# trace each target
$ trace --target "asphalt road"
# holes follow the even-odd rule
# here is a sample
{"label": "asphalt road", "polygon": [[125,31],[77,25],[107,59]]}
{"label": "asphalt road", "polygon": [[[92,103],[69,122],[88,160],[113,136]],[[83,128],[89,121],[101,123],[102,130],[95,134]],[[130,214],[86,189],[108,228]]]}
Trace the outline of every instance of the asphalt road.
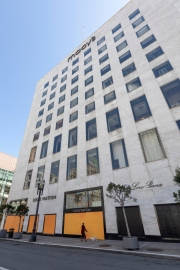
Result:
{"label": "asphalt road", "polygon": [[16,242],[0,241],[0,269],[17,270],[62,270],[122,270],[142,270],[169,270],[171,269],[176,270],[180,270],[180,261],[174,260],[160,259],[136,256],[128,255],[107,253],[103,252],[72,249],[53,247],[44,246],[29,244],[25,244]]}

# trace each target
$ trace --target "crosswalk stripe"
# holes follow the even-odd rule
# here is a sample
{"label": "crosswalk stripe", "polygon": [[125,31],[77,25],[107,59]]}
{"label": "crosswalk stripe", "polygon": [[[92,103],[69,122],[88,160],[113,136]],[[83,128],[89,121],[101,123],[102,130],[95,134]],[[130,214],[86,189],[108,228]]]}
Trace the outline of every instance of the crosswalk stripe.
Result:
{"label": "crosswalk stripe", "polygon": [[9,270],[9,269],[2,267],[0,267],[0,270]]}

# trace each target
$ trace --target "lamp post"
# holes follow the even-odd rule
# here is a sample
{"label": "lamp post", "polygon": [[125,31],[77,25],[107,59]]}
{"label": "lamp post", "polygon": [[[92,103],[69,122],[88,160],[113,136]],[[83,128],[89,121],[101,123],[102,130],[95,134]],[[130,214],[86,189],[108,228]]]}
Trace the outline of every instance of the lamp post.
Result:
{"label": "lamp post", "polygon": [[36,242],[36,228],[37,220],[39,205],[40,201],[40,197],[43,193],[44,186],[45,184],[45,180],[44,180],[41,182],[40,178],[37,183],[38,184],[37,189],[37,196],[38,194],[37,204],[35,217],[34,224],[31,236],[29,238],[29,242]]}

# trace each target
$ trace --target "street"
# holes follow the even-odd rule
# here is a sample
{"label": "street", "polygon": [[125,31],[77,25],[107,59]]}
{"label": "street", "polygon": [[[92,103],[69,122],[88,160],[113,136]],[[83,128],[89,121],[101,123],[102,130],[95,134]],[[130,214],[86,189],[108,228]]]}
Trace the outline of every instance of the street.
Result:
{"label": "street", "polygon": [[180,261],[176,260],[159,259],[146,257],[118,254],[109,253],[96,251],[92,251],[54,247],[20,243],[16,242],[2,241],[0,239],[0,269],[4,268],[10,270],[30,270],[34,269],[43,270],[57,270],[61,269],[66,270],[70,270],[74,269],[79,270],[115,270],[119,269],[126,270],[139,270],[143,269],[150,270],[170,270],[168,269],[179,270],[180,268]]}

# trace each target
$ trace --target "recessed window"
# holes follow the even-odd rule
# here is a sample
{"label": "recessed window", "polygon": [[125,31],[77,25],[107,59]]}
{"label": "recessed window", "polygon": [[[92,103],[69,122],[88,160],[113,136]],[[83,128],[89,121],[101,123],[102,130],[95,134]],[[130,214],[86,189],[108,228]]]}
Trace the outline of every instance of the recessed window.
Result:
{"label": "recessed window", "polygon": [[48,90],[47,90],[43,92],[42,97],[44,97],[47,93]]}
{"label": "recessed window", "polygon": [[85,61],[84,59],[84,65],[88,64],[91,60],[92,62],[92,56],[88,57]]}
{"label": "recessed window", "polygon": [[72,66],[79,62],[79,58],[77,58],[72,62]]}
{"label": "recessed window", "polygon": [[49,82],[48,82],[44,85],[44,89],[49,86]]}
{"label": "recessed window", "polygon": [[85,75],[90,72],[92,71],[92,65],[90,66],[84,70],[84,75]]}
{"label": "recessed window", "polygon": [[117,129],[121,127],[120,119],[119,114],[119,112],[117,108],[111,111],[106,113],[107,124],[108,132],[110,132]]}
{"label": "recessed window", "polygon": [[165,99],[166,99],[167,105],[168,103],[169,108],[172,108],[180,105],[180,80],[178,79],[176,80],[175,80],[167,84],[160,87]]}
{"label": "recessed window", "polygon": [[68,70],[68,66],[62,70],[62,74],[63,74]]}
{"label": "recessed window", "polygon": [[78,86],[74,87],[71,91],[71,96],[78,92]]}
{"label": "recessed window", "polygon": [[124,41],[117,46],[116,49],[118,53],[120,51],[128,45],[126,40]]}
{"label": "recessed window", "polygon": [[132,19],[140,13],[139,9],[135,10],[132,14],[128,16],[130,20]]}
{"label": "recessed window", "polygon": [[121,28],[121,24],[118,24],[117,26],[112,29],[112,34],[113,34]]}
{"label": "recessed window", "polygon": [[131,55],[130,51],[129,51],[125,53],[119,57],[120,64],[121,63],[122,63],[131,57]]}
{"label": "recessed window", "polygon": [[29,163],[31,163],[35,161],[36,152],[37,150],[37,146],[36,146],[32,148],[30,154],[29,159]]}
{"label": "recessed window", "polygon": [[130,92],[136,89],[141,86],[141,83],[139,78],[138,77],[136,78],[135,79],[131,81],[126,84],[127,91]]}
{"label": "recessed window", "polygon": [[106,50],[107,49],[107,45],[105,43],[105,45],[101,47],[98,51],[98,54],[100,54]]}
{"label": "recessed window", "polygon": [[113,80],[112,76],[108,78],[102,82],[102,88],[104,89],[112,84],[113,84]]}
{"label": "recessed window", "polygon": [[133,63],[129,65],[123,69],[122,70],[123,75],[124,77],[128,75],[136,70],[135,64]]}
{"label": "recessed window", "polygon": [[160,138],[158,134],[156,129],[153,129],[146,131],[139,134],[140,140],[142,145],[143,151],[145,158],[146,162],[157,161],[155,160],[164,159],[165,157],[165,156]]}
{"label": "recessed window", "polygon": [[58,79],[58,74],[55,76],[54,76],[52,81],[54,81]]}
{"label": "recessed window", "polygon": [[48,111],[52,109],[54,106],[54,102],[52,102],[52,103],[48,105]]}
{"label": "recessed window", "polygon": [[62,135],[61,134],[57,136],[54,138],[54,139],[53,154],[57,153],[61,151],[61,145]]}
{"label": "recessed window", "polygon": [[90,48],[84,52],[84,56],[85,56],[91,52],[91,48]]}
{"label": "recessed window", "polygon": [[61,79],[61,83],[62,83],[67,79],[67,75],[66,75],[62,78]]}
{"label": "recessed window", "polygon": [[52,113],[50,114],[46,117],[46,122],[48,122],[52,120]]}
{"label": "recessed window", "polygon": [[159,47],[155,49],[147,54],[146,55],[148,62],[151,62],[152,61],[161,55],[164,54],[163,49],[162,51],[161,47]]}
{"label": "recessed window", "polygon": [[68,157],[67,162],[67,171],[66,180],[70,180],[76,178],[77,176],[77,155],[73,155],[75,156]]}
{"label": "recessed window", "polygon": [[42,122],[42,120],[38,121],[36,124],[36,128],[39,128],[41,126]]}
{"label": "recessed window", "polygon": [[72,122],[76,120],[77,118],[78,120],[78,111],[76,111],[76,112],[70,115],[69,122]]}
{"label": "recessed window", "polygon": [[93,139],[93,138],[97,137],[97,133],[96,122],[96,118],[87,122],[86,123],[86,141],[89,140]]}
{"label": "recessed window", "polygon": [[65,99],[65,94],[59,98],[59,103],[63,102]]}
{"label": "recessed window", "polygon": [[104,36],[98,41],[97,42],[97,46],[98,46],[105,41],[105,36]]}
{"label": "recessed window", "polygon": [[145,96],[146,95],[142,96],[130,102],[131,104],[132,109],[135,121],[138,122],[136,121],[142,120],[151,116],[152,115],[147,101]]}
{"label": "recessed window", "polygon": [[57,82],[51,86],[51,91],[57,87]]}
{"label": "recessed window", "polygon": [[145,25],[145,26],[141,28],[141,29],[136,32],[137,37],[140,37],[148,31],[150,30],[149,26],[147,25]]}
{"label": "recessed window", "polygon": [[156,67],[152,70],[156,78],[161,76],[167,73],[173,69],[169,61],[166,61],[166,62]]}
{"label": "recessed window", "polygon": [[150,36],[141,42],[141,45],[143,49],[150,45],[151,44],[156,41],[156,37],[155,39],[154,35],[152,35]]}
{"label": "recessed window", "polygon": [[176,122],[179,129],[180,131],[180,120],[177,120]]}
{"label": "recessed window", "polygon": [[71,84],[73,84],[78,81],[78,75],[71,80]]}
{"label": "recessed window", "polygon": [[75,67],[72,71],[72,75],[75,73],[79,70],[79,66]]}
{"label": "recessed window", "polygon": [[43,106],[45,104],[46,100],[45,98],[43,101],[42,99],[40,106]]}
{"label": "recessed window", "polygon": [[110,148],[111,156],[112,166],[113,170],[118,169],[120,169],[128,166],[128,162],[126,152],[124,141],[123,139],[121,140],[119,140],[112,143],[110,143]]}
{"label": "recessed window", "polygon": [[109,64],[100,70],[101,76],[102,76],[111,70],[110,64]]}
{"label": "recessed window", "polygon": [[60,107],[57,111],[57,116],[62,114],[63,112],[64,114],[64,106]]}
{"label": "recessed window", "polygon": [[38,167],[38,169],[36,179],[36,187],[37,185],[38,180],[42,181],[43,179],[44,181],[44,175],[45,165]]}
{"label": "recessed window", "polygon": [[35,141],[39,139],[40,132],[39,132],[35,134],[34,133],[33,141]]}
{"label": "recessed window", "polygon": [[96,149],[92,149],[86,152],[87,154],[87,175],[91,175],[95,174],[100,173],[99,166],[98,148],[94,148]]}
{"label": "recessed window", "polygon": [[38,116],[38,117],[43,115],[44,111],[44,109],[43,109],[39,111]]}
{"label": "recessed window", "polygon": [[76,145],[77,145],[77,128],[78,127],[74,128],[71,130],[69,130],[69,135],[68,148],[72,147]]}
{"label": "recessed window", "polygon": [[48,141],[44,142],[43,141],[41,150],[40,159],[41,159],[47,156],[48,145]]}
{"label": "recessed window", "polygon": [[56,92],[52,93],[50,96],[50,100],[55,97],[55,94]]}
{"label": "recessed window", "polygon": [[25,189],[29,189],[32,176],[32,174],[33,170],[30,170],[26,172],[26,174],[23,188],[25,191]]}
{"label": "recessed window", "polygon": [[76,98],[70,102],[70,108],[71,108],[77,105],[78,103],[78,98]]}
{"label": "recessed window", "polygon": [[132,24],[133,28],[135,28],[143,22],[144,20],[143,16],[142,16],[133,23]]}
{"label": "recessed window", "polygon": [[112,92],[104,96],[104,104],[106,104],[116,99],[115,91],[112,91]]}
{"label": "recessed window", "polygon": [[94,110],[95,110],[95,102],[94,102],[90,104],[88,104],[85,108],[85,113],[87,114]]}
{"label": "recessed window", "polygon": [[118,35],[114,37],[114,42],[116,42],[121,39],[124,35],[124,34],[123,30],[122,32],[118,34]]}
{"label": "recessed window", "polygon": [[86,86],[93,82],[93,76],[89,77],[89,78],[85,80],[85,86]]}
{"label": "recessed window", "polygon": [[50,126],[44,129],[44,136],[48,135],[50,133],[50,129],[51,127]]}
{"label": "recessed window", "polygon": [[85,99],[87,99],[92,96],[94,95],[94,88],[91,88],[91,89],[85,92]]}
{"label": "recessed window", "polygon": [[62,127],[63,125],[63,119],[62,119],[57,122],[56,123],[56,129],[55,127],[56,130]]}
{"label": "recessed window", "polygon": [[107,53],[106,55],[105,55],[99,59],[99,64],[101,64],[105,62],[105,61],[109,59],[109,57]]}
{"label": "recessed window", "polygon": [[65,89],[66,91],[66,84],[61,87],[60,88],[60,93],[64,91]]}
{"label": "recessed window", "polygon": [[58,182],[59,168],[59,164],[60,162],[58,161],[54,161],[56,162],[52,162],[51,166],[50,179],[49,183],[51,184],[56,183]]}

